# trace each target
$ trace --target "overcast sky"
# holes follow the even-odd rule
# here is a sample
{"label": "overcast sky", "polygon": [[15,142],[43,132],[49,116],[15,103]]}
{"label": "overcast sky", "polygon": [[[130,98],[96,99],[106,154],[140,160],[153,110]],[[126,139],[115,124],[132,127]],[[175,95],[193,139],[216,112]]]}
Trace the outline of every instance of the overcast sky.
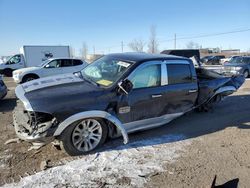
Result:
{"label": "overcast sky", "polygon": [[[0,0],[0,55],[10,55],[18,52],[21,45],[72,45],[78,54],[83,42],[87,43],[89,48],[89,52],[93,54],[93,46],[97,53],[121,52],[121,41],[125,43],[124,50],[129,51],[127,44],[134,39],[141,39],[147,42],[150,32],[150,26],[155,25],[158,39],[161,50],[174,47],[174,42],[173,40],[175,32],[177,37],[177,48],[185,48],[187,43],[192,40],[203,47],[221,47],[222,49],[239,48],[245,51],[250,49],[250,30],[246,31],[250,26],[250,0],[212,0],[206,1],[194,0],[106,0],[8,0]],[[210,36],[212,34],[226,33],[233,32],[229,34]],[[210,35],[206,37],[192,38],[198,36],[203,36]],[[179,39],[187,36],[190,39]],[[234,32],[235,31],[245,31],[243,32]]]}

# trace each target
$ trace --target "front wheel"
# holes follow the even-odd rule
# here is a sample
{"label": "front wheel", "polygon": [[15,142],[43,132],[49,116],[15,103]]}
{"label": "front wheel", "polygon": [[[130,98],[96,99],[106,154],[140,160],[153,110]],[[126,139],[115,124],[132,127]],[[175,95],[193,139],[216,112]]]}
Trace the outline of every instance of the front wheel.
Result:
{"label": "front wheel", "polygon": [[21,83],[23,83],[31,81],[39,78],[37,75],[28,75],[24,76],[24,77]]}
{"label": "front wheel", "polygon": [[107,131],[108,133],[107,127],[105,123],[102,119],[96,118],[87,118],[89,119],[84,119],[75,123],[74,123],[64,130],[61,136],[60,137],[61,143],[61,147],[70,155],[74,155],[72,156],[86,154],[102,145],[105,141],[107,137]]}
{"label": "front wheel", "polygon": [[243,74],[245,78],[248,78],[249,76],[249,71],[247,70],[245,70]]}

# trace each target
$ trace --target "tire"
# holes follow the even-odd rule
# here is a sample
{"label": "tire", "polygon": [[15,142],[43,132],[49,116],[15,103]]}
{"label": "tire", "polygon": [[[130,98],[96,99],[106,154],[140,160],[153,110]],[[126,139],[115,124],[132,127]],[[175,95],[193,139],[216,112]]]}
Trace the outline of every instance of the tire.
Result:
{"label": "tire", "polygon": [[23,76],[25,77],[23,78],[21,83],[23,83],[31,81],[39,78],[37,75],[25,75],[27,76]]}
{"label": "tire", "polygon": [[8,77],[12,77],[12,74],[13,70],[8,68],[9,69],[4,69],[3,72],[4,75]]}
{"label": "tire", "polygon": [[249,77],[249,71],[247,70],[246,69],[243,73],[244,77],[247,78]]}
{"label": "tire", "polygon": [[[83,119],[72,124],[66,128],[60,136],[59,141],[60,139],[60,145],[66,152],[67,153],[72,156],[88,154],[89,153],[103,144],[107,138],[108,130],[107,126],[103,120],[99,118],[86,118],[88,119]],[[92,132],[91,129],[95,129]],[[96,135],[94,136],[90,136],[94,134]]]}

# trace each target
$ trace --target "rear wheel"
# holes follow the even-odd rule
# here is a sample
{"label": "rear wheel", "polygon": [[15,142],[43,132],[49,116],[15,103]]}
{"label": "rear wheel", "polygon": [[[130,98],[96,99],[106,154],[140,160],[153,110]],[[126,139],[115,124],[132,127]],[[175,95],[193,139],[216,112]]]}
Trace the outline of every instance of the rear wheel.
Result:
{"label": "rear wheel", "polygon": [[245,70],[243,74],[245,78],[248,78],[249,76],[249,71],[247,70]]}
{"label": "rear wheel", "polygon": [[103,120],[98,118],[87,118],[89,119],[84,119],[73,124],[64,130],[60,137],[61,143],[61,147],[70,155],[81,155],[86,154],[102,145],[105,141],[107,137],[107,131],[108,133],[107,127]]}

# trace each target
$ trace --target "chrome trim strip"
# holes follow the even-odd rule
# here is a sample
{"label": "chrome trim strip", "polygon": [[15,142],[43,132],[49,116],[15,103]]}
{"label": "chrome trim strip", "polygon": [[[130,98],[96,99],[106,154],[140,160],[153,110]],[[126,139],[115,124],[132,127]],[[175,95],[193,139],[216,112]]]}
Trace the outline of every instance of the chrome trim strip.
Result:
{"label": "chrome trim strip", "polygon": [[167,64],[184,64],[189,65],[190,63],[186,60],[165,60],[164,63]]}
{"label": "chrome trim strip", "polygon": [[148,119],[142,120],[126,123],[124,125],[125,128],[128,133],[131,133],[136,131],[149,129],[157,127],[165,124],[168,123],[174,119],[184,114],[185,113],[181,112],[179,113],[167,114],[162,116]]}
{"label": "chrome trim strip", "polygon": [[236,88],[232,86],[224,86],[226,87],[222,87],[217,90],[214,95],[227,91],[231,91],[235,92],[236,90]]}
{"label": "chrome trim strip", "polygon": [[161,74],[162,72],[161,76],[162,80],[161,84],[162,86],[167,85],[168,85],[168,75],[166,63],[162,63],[161,66]]}
{"label": "chrome trim strip", "polygon": [[28,111],[33,111],[33,109],[30,103],[27,99],[24,94],[25,94],[25,92],[22,86],[23,85],[18,85],[15,90],[15,93],[18,99],[20,99],[24,105],[25,109]]}
{"label": "chrome trim strip", "polygon": [[71,116],[65,120],[61,123],[59,125],[54,134],[54,136],[58,136],[69,126],[73,123],[81,119],[88,118],[92,118],[97,117],[106,119],[113,123],[116,127],[120,130],[124,140],[124,144],[128,143],[128,137],[127,132],[121,122],[114,116],[104,111],[99,111],[95,110],[93,111],[88,111],[75,114]]}

